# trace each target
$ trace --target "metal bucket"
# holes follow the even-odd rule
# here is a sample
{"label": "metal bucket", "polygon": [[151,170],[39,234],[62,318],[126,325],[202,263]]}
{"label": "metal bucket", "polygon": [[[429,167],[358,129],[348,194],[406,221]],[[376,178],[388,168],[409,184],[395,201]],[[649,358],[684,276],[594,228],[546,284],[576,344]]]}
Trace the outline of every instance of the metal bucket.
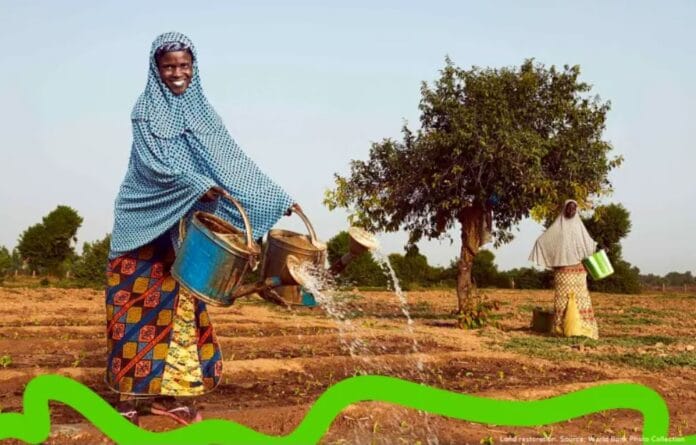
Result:
{"label": "metal bucket", "polygon": [[288,270],[287,265],[288,256],[293,256],[300,262],[308,262],[323,268],[326,258],[326,245],[318,241],[313,227],[305,215],[300,211],[294,210],[303,221],[308,230],[309,236],[287,230],[277,229],[270,230],[264,247],[261,277],[266,278],[274,276],[279,277],[283,285],[275,288],[265,290],[261,293],[262,297],[277,304],[280,300],[286,304],[291,305],[303,304],[303,293],[301,288]]}
{"label": "metal bucket", "polygon": [[235,205],[241,214],[245,227],[245,233],[236,228],[229,223],[209,213],[199,211],[194,213],[187,232],[185,227],[183,217],[180,223],[180,237],[183,241],[171,270],[173,277],[195,297],[210,304],[218,306],[229,306],[234,302],[233,294],[241,284],[245,273],[256,269],[261,248],[252,240],[252,232],[248,217],[239,203],[229,195],[223,193],[222,198],[227,199]]}
{"label": "metal bucket", "polygon": [[612,265],[605,251],[606,250],[599,250],[592,255],[582,260],[582,262],[585,268],[594,280],[600,280],[613,274],[614,270]]}

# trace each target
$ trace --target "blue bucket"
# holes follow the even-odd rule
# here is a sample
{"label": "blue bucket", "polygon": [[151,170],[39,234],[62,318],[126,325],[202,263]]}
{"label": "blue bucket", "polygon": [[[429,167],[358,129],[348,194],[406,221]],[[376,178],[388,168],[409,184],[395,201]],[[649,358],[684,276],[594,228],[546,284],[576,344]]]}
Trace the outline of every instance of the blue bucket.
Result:
{"label": "blue bucket", "polygon": [[240,286],[247,271],[256,269],[259,259],[260,249],[251,236],[252,232],[248,218],[240,204],[229,195],[222,195],[237,207],[244,221],[246,234],[229,223],[207,212],[195,212],[186,231],[182,220],[180,224],[180,236],[183,240],[171,270],[174,278],[196,298],[216,306],[230,306],[234,301],[233,294]]}

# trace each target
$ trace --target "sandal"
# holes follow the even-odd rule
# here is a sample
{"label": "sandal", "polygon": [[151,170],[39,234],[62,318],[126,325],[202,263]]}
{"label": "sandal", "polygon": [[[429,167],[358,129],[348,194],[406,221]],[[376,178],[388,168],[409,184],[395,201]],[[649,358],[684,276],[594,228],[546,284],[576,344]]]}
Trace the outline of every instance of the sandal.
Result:
{"label": "sandal", "polygon": [[203,420],[202,416],[194,404],[184,404],[172,398],[161,398],[152,403],[150,410],[150,414],[168,417],[183,425],[187,425],[199,422]]}
{"label": "sandal", "polygon": [[140,428],[140,420],[139,413],[134,403],[130,402],[119,402],[115,407],[118,412],[122,416],[131,423]]}

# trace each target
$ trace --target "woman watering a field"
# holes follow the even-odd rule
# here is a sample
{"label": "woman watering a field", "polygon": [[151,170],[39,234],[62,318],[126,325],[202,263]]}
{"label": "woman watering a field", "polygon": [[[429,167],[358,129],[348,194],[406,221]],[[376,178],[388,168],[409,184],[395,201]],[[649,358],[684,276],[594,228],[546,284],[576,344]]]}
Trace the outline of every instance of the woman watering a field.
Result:
{"label": "woman watering a field", "polygon": [[581,260],[595,252],[596,244],[590,236],[577,213],[577,201],[567,200],[564,204],[562,212],[548,229],[538,238],[530,255],[529,259],[540,266],[553,268],[555,295],[554,302],[555,312],[553,322],[553,332],[558,334],[587,336],[594,339],[598,339],[598,330],[587,285],[586,272]]}
{"label": "woman watering a field", "polygon": [[107,275],[106,305],[107,319],[107,385],[120,394],[119,411],[133,422],[138,424],[138,412],[166,415],[183,424],[198,421],[201,417],[192,404],[175,398],[201,395],[213,389],[221,381],[222,355],[204,304],[183,291],[170,272],[179,235],[177,225],[181,218],[199,210],[215,214],[239,227],[245,227],[236,208],[225,200],[216,200],[225,191],[237,199],[248,213],[255,239],[263,236],[291,206],[300,207],[248,158],[231,138],[221,120],[203,94],[200,82],[196,50],[188,37],[178,33],[165,33],[152,43],[147,84],[132,111],[133,142],[128,169],[115,202],[115,217]]}

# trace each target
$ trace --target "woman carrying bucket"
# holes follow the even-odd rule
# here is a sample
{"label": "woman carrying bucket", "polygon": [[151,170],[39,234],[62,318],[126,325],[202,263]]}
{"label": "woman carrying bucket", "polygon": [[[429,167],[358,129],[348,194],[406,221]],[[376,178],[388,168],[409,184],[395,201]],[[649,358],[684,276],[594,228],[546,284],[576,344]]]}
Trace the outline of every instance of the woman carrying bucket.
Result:
{"label": "woman carrying bucket", "polygon": [[543,267],[550,267],[554,269],[554,286],[555,290],[553,328],[553,333],[567,336],[576,335],[598,339],[598,330],[587,285],[587,273],[581,261],[595,252],[596,242],[590,237],[577,212],[577,202],[573,200],[566,200],[562,211],[548,229],[538,238],[530,255],[530,260]]}
{"label": "woman carrying bucket", "polygon": [[290,208],[299,208],[290,197],[249,159],[231,138],[221,120],[205,97],[200,83],[197,53],[191,41],[183,34],[172,32],[158,36],[151,47],[147,85],[132,110],[133,141],[128,169],[115,202],[115,216],[107,274],[106,304],[107,322],[107,359],[106,384],[120,395],[119,411],[132,422],[138,424],[138,414],[147,413],[167,416],[183,424],[199,421],[201,417],[193,405],[184,401],[212,390],[221,380],[222,356],[204,303],[182,291],[169,272],[175,257],[179,221],[197,210],[213,214],[243,229],[244,223],[237,209],[226,200],[216,200],[222,193],[230,193],[247,212],[255,239],[262,237]]}

